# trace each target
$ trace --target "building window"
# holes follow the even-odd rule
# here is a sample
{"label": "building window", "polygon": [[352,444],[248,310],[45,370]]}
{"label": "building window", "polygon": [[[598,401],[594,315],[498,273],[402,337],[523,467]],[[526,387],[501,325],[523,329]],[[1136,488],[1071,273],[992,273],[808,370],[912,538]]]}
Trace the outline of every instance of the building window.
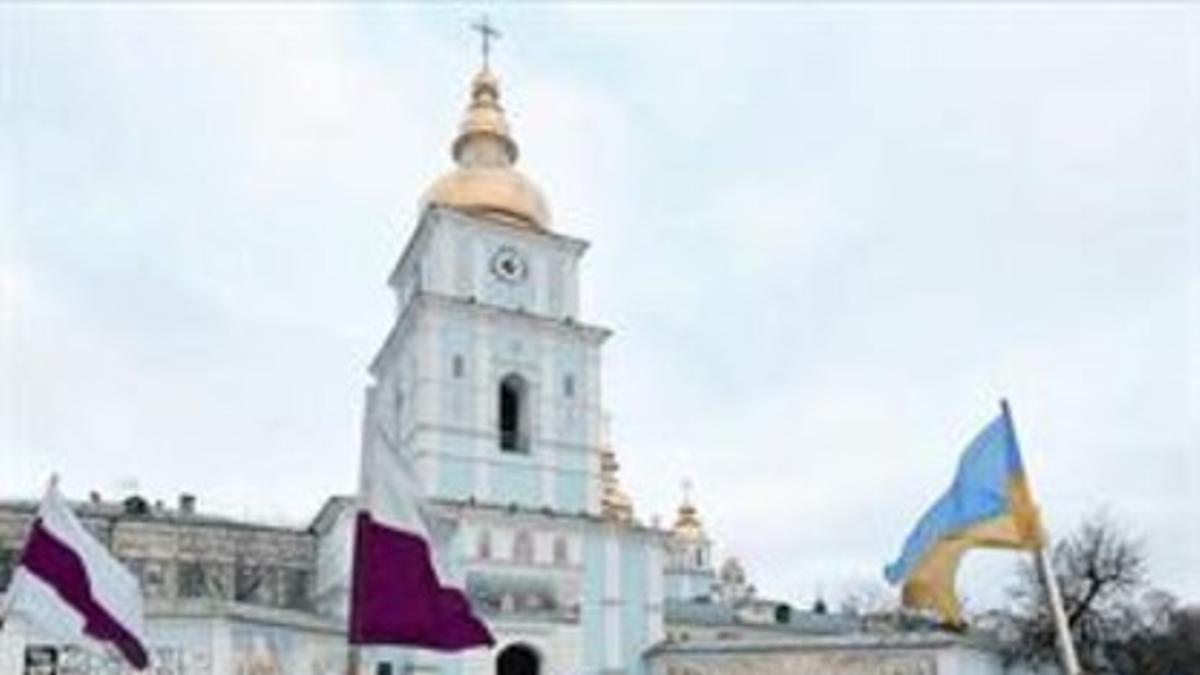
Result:
{"label": "building window", "polygon": [[0,588],[7,588],[15,571],[17,557],[17,553],[14,549],[6,548],[0,548]]}
{"label": "building window", "polygon": [[243,558],[235,559],[234,578],[234,601],[261,604],[270,604],[270,588],[273,582],[271,571],[267,565]]}
{"label": "building window", "polygon": [[465,370],[465,364],[462,355],[455,354],[452,359],[452,374],[455,379],[458,379],[463,377]]}
{"label": "building window", "polygon": [[140,578],[145,596],[155,598],[164,597],[169,593],[165,585],[164,563],[157,561],[149,561],[137,560],[137,566],[131,566],[131,570]]}
{"label": "building window", "polygon": [[528,452],[529,448],[530,408],[528,400],[528,385],[524,378],[517,374],[509,374],[501,380],[499,388],[499,428],[500,446],[502,450],[512,452]]}
{"label": "building window", "polygon": [[23,672],[28,674],[53,673],[59,672],[60,653],[58,647],[34,644],[26,646],[24,652],[24,668]]}
{"label": "building window", "polygon": [[492,543],[490,530],[482,530],[479,535],[477,542],[477,557],[482,560],[487,560],[491,558],[492,552]]}
{"label": "building window", "polygon": [[574,376],[571,374],[566,374],[563,379],[563,393],[566,398],[574,398],[575,394],[576,385]]}
{"label": "building window", "polygon": [[381,662],[376,665],[376,669],[375,671],[376,675],[393,675],[393,667],[392,663],[388,662]]}
{"label": "building window", "polygon": [[522,530],[516,533],[513,544],[513,553],[512,557],[514,562],[525,564],[531,564],[534,559],[534,545],[533,538],[530,532]]}
{"label": "building window", "polygon": [[179,564],[178,573],[178,596],[182,598],[200,598],[205,596],[205,574],[202,564],[198,562],[184,562]]}
{"label": "building window", "polygon": [[145,585],[144,574],[146,563],[145,559],[122,557],[118,559],[124,567],[130,572],[130,574],[138,579],[140,584]]}
{"label": "building window", "polygon": [[293,609],[304,610],[310,608],[309,573],[304,569],[289,569],[284,572],[284,606]]}
{"label": "building window", "polygon": [[554,541],[553,553],[555,565],[567,565],[569,562],[569,555],[567,539],[563,536],[557,536]]}

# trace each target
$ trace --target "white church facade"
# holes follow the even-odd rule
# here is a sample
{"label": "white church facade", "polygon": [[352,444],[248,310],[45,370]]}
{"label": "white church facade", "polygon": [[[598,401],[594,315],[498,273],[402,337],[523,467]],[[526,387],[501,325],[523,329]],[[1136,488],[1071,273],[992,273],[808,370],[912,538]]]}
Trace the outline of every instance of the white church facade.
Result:
{"label": "white church facade", "polygon": [[[470,103],[451,152],[457,165],[428,189],[414,229],[389,278],[397,308],[395,322],[370,366],[371,384],[366,393],[360,466],[369,468],[371,453],[399,453],[409,460],[433,508],[439,568],[451,583],[462,586],[497,638],[496,647],[448,655],[397,648],[365,648],[355,656],[344,645],[354,498],[332,496],[307,528],[286,531],[202,516],[186,506],[80,504],[81,513],[142,579],[158,674],[219,675],[361,673],[371,675],[704,675],[720,673],[868,673],[968,675],[1008,672],[991,644],[929,628],[876,632],[858,617],[802,610],[756,598],[738,564],[716,568],[698,512],[687,497],[669,529],[641,523],[618,483],[603,401],[603,347],[611,332],[579,315],[579,270],[589,244],[558,229],[538,188],[514,167],[519,152],[499,104],[499,83],[486,68],[472,81]],[[70,652],[14,621],[0,632],[0,672],[121,673],[112,662],[61,667]],[[29,502],[0,504],[0,589],[33,511]],[[31,649],[56,665],[57,670],[29,670]],[[204,547],[187,549],[200,533],[217,538]]]}
{"label": "white church facade", "polygon": [[[623,672],[663,636],[664,571],[667,533],[634,523],[626,498],[617,489],[602,400],[602,348],[611,331],[580,319],[578,272],[587,242],[550,230],[550,214],[538,189],[512,166],[519,154],[500,107],[498,83],[486,69],[473,80],[470,106],[452,150],[457,167],[429,188],[416,228],[389,279],[399,306],[396,321],[373,362],[363,432],[363,466],[370,466],[369,453],[399,452],[410,460],[426,493],[450,523],[443,546],[444,571],[465,588],[498,637],[497,657],[480,650],[449,658],[385,649],[367,649],[364,660],[445,673],[493,673],[496,660],[511,662],[514,674],[538,663],[543,672]],[[337,519],[338,542],[350,526],[347,513]]]}

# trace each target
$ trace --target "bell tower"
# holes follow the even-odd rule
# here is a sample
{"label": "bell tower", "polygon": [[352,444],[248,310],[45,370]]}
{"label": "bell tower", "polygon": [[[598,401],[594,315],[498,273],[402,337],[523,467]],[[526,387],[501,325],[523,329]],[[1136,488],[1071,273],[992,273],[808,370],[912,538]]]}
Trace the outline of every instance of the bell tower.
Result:
{"label": "bell tower", "polygon": [[602,400],[602,349],[611,332],[579,317],[579,264],[589,244],[560,230],[538,186],[516,168],[520,152],[501,104],[501,87],[485,56],[492,30],[483,23],[485,61],[470,83],[466,110],[449,150],[454,164],[424,192],[415,226],[388,280],[396,299],[396,319],[371,365],[363,432],[364,467],[376,466],[373,453],[399,453],[426,495],[441,578],[461,588],[496,636],[496,649],[455,656],[408,653],[388,648],[375,649],[370,659],[422,672],[474,675],[501,672],[570,672],[596,675],[644,673],[643,651],[663,638],[665,534],[636,521],[631,500],[620,488]]}
{"label": "bell tower", "polygon": [[588,243],[553,230],[550,211],[538,187],[514,167],[520,154],[500,103],[500,84],[486,63],[471,82],[469,103],[450,150],[455,166],[425,192],[417,225],[389,279],[397,301],[397,319],[370,368],[374,382],[368,393],[364,452],[381,450],[405,453],[412,460],[428,496],[448,500],[597,515],[601,514],[603,422],[600,374],[601,349],[610,331],[578,320],[578,269]]}

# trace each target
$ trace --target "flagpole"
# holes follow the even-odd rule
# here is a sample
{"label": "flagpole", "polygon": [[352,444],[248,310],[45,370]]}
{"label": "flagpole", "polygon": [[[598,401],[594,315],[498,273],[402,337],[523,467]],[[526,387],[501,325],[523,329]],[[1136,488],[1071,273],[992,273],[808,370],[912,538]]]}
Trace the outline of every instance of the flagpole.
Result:
{"label": "flagpole", "polygon": [[[1082,675],[1063,604],[1057,577],[1054,573],[1047,550],[1050,546],[1043,528],[1041,539],[1033,553],[1038,576],[1045,588],[1055,628],[1057,645],[1061,664],[1066,675]],[[1002,398],[1000,402],[1002,412],[1015,445],[1016,443],[1016,432],[1008,402]],[[1037,527],[1042,528],[1040,522]]]}
{"label": "flagpole", "polygon": [[1057,644],[1064,669],[1067,675],[1080,675],[1081,672],[1063,605],[1057,578],[1053,571],[1047,551],[1047,547],[1043,545],[1034,552],[1039,575],[1046,589],[1057,636]]}
{"label": "flagpole", "polygon": [[[43,492],[43,497],[34,513],[34,520],[36,520],[42,508],[52,491],[56,491],[59,483],[59,474],[53,471]],[[6,618],[10,611],[15,599],[13,596],[10,583],[9,587],[1,599],[4,601],[0,603],[0,628],[4,625]],[[26,531],[21,547],[17,549],[19,553],[23,553],[27,549],[33,533],[33,528],[29,527]],[[17,559],[20,560],[20,554]]]}

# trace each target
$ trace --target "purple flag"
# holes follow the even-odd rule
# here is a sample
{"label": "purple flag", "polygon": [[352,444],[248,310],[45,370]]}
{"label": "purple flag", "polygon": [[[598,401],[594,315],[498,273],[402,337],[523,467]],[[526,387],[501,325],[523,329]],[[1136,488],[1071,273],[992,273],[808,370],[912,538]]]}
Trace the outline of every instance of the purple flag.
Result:
{"label": "purple flag", "polygon": [[495,642],[486,625],[474,614],[464,592],[441,584],[434,565],[430,537],[420,510],[419,488],[407,463],[394,450],[376,445],[372,452],[364,453],[374,466],[363,467],[362,494],[363,509],[357,514],[354,549],[349,629],[350,643],[361,645],[402,645],[422,647],[440,651],[456,651],[477,646],[490,646]]}

